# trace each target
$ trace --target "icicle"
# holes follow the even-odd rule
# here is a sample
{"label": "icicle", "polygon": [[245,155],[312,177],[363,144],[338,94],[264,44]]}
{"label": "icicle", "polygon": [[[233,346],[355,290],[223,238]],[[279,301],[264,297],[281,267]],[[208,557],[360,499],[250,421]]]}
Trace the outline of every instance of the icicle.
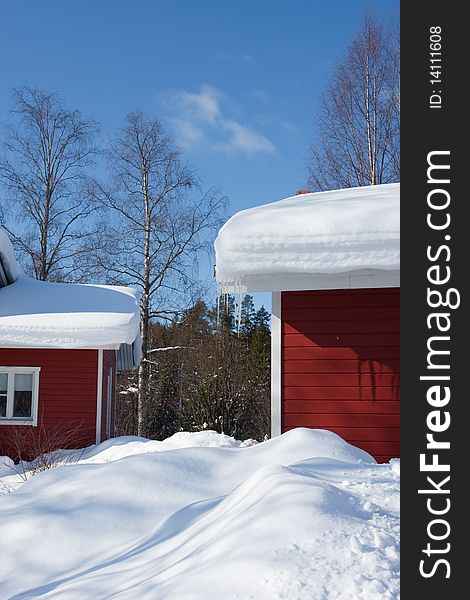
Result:
{"label": "icicle", "polygon": [[218,289],[217,293],[216,306],[216,328],[218,331],[220,324],[220,294]]}

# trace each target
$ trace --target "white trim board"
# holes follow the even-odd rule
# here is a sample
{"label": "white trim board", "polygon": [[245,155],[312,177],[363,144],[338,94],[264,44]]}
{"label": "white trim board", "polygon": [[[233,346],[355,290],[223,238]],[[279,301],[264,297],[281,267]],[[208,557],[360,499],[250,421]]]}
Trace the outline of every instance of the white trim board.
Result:
{"label": "white trim board", "polygon": [[97,367],[97,395],[96,418],[96,434],[95,443],[100,445],[101,439],[101,431],[102,409],[102,399],[103,377],[103,350],[98,348]]}
{"label": "white trim board", "polygon": [[272,292],[272,309],[271,332],[271,437],[273,437],[281,435],[281,292]]}
{"label": "white trim board", "polygon": [[111,420],[113,405],[112,399],[113,383],[113,370],[111,366],[108,371],[107,383],[106,396],[106,439],[109,439],[111,436],[111,428],[112,418]]}
{"label": "white trim board", "polygon": [[354,271],[339,273],[292,273],[260,274],[244,275],[236,282],[219,282],[220,291],[231,293],[248,292],[262,292],[323,290],[400,287],[400,270],[361,269]]}

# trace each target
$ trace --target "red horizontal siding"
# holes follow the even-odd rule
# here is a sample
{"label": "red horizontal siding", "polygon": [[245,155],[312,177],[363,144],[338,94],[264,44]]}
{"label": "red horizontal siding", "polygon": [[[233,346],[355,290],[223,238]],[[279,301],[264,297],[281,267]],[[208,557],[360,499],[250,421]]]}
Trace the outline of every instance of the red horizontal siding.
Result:
{"label": "red horizontal siding", "polygon": [[283,292],[281,301],[282,411],[282,431],[298,427],[322,428],[332,430],[351,443],[364,449],[383,462],[399,454],[399,289],[390,288],[373,290],[346,290],[295,292]]}
{"label": "red horizontal siding", "polygon": [[[337,290],[323,291],[301,292],[283,292],[282,304],[283,312],[292,309],[297,310],[303,308],[310,310],[313,304],[316,308],[335,308],[346,309],[371,307],[375,309],[379,307],[394,307],[396,310],[396,296],[395,289],[389,289],[387,290]],[[366,291],[367,295],[363,294]]]}
{"label": "red horizontal siding", "polygon": [[294,320],[283,323],[283,333],[288,334],[294,334],[298,333],[307,334],[311,333],[316,334],[332,334],[337,335],[352,334],[377,333],[382,335],[384,333],[396,333],[399,327],[396,319],[378,319],[376,320],[368,320],[358,321],[354,320],[342,321],[324,320],[320,321]]}
{"label": "red horizontal siding", "polygon": [[399,360],[389,360],[385,363],[375,360],[363,360],[361,361],[352,359],[338,360],[326,360],[320,359],[314,360],[292,359],[286,361],[284,373],[333,373],[337,374],[344,373],[365,373],[384,374],[391,373],[396,374],[399,369]]}
{"label": "red horizontal siding", "polygon": [[308,387],[312,386],[319,387],[346,387],[350,386],[371,387],[398,387],[399,381],[399,375],[395,373],[380,373],[368,372],[364,373],[358,372],[354,374],[346,373],[316,373],[285,373],[284,378],[284,382],[286,386],[295,387]]}
{"label": "red horizontal siding", "polygon": [[399,396],[399,392],[398,388],[382,387],[367,387],[363,386],[339,387],[329,386],[331,387],[302,387],[298,386],[294,387],[286,387],[283,387],[283,398],[286,400],[290,399],[301,400],[365,400],[374,401],[397,400]]}
{"label": "red horizontal siding", "polygon": [[[375,307],[376,306],[360,307],[343,307],[340,312],[336,308],[332,308],[328,305],[324,306],[315,306],[315,321],[329,321],[333,320],[339,323],[350,321],[363,321],[387,319],[394,320],[399,320],[400,316],[400,309],[395,305]],[[286,320],[290,321],[298,321],[311,320],[311,311],[309,307],[284,308],[283,313]]]}
{"label": "red horizontal siding", "polygon": [[389,360],[397,360],[398,351],[398,347],[364,347],[356,348],[340,347],[332,348],[312,346],[306,346],[302,347],[283,347],[281,350],[283,360],[292,360],[303,359],[316,360],[320,359],[327,360],[339,360],[358,359],[363,362],[373,360],[388,363]]}
{"label": "red horizontal siding", "polygon": [[304,421],[302,426],[315,428],[326,427],[359,427],[364,429],[372,427],[400,427],[400,416],[396,414],[369,413],[354,413],[350,412],[336,413],[324,413],[320,414],[316,413],[293,413],[285,412],[285,422],[286,426],[295,425],[295,421],[300,417]]}
{"label": "red horizontal siding", "polygon": [[[95,443],[96,401],[97,367],[97,350],[53,349],[0,349],[0,365],[9,366],[37,366],[41,368],[39,378],[38,423],[37,432],[42,427],[47,431],[54,432],[61,429],[74,431],[73,445],[87,445]],[[12,426],[0,425],[0,452],[8,453],[7,445],[12,433]]]}
{"label": "red horizontal siding", "polygon": [[399,401],[394,400],[384,401],[350,400],[284,400],[284,413],[287,414],[337,414],[355,414],[362,415],[389,414],[394,415],[399,414]]}
{"label": "red horizontal siding", "polygon": [[398,333],[370,334],[317,334],[305,332],[296,334],[283,334],[284,343],[284,347],[300,347],[304,346],[313,347],[352,347],[356,348],[367,347],[387,347],[391,346],[398,347],[400,342],[400,338]]}

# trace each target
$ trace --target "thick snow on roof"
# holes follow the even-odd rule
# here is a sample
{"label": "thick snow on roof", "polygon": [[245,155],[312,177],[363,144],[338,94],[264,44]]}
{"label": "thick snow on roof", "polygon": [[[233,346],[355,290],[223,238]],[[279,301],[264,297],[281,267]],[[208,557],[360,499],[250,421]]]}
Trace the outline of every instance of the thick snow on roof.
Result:
{"label": "thick snow on roof", "polygon": [[55,283],[33,280],[23,275],[14,283],[0,290],[0,347],[94,348],[115,348],[124,343],[132,344],[139,334],[139,307],[135,291],[124,287]]}
{"label": "thick snow on roof", "polygon": [[135,290],[125,287],[58,283],[38,281],[25,276],[15,257],[13,248],[6,232],[0,228],[0,257],[9,277],[14,283],[0,289],[0,347],[89,348],[117,348],[122,344],[132,344],[139,335],[139,306]]}
{"label": "thick snow on roof", "polygon": [[370,275],[380,282],[381,272],[384,285],[389,285],[393,274],[398,282],[399,263],[400,259],[399,183],[299,195],[236,213],[221,229],[215,242],[217,283],[221,292],[252,291],[270,291],[292,289],[326,289],[336,274],[352,275],[343,287],[362,287]]}
{"label": "thick snow on roof", "polygon": [[9,275],[11,279],[15,280],[19,278],[23,273],[22,269],[18,264],[16,260],[13,248],[9,238],[6,232],[0,227],[0,256],[3,266],[7,272],[7,276]]}
{"label": "thick snow on roof", "polygon": [[0,290],[0,347],[69,348],[115,348],[123,344],[131,344],[139,334],[139,307],[135,291],[129,288],[112,286],[86,285],[40,281],[23,276],[14,283]]}

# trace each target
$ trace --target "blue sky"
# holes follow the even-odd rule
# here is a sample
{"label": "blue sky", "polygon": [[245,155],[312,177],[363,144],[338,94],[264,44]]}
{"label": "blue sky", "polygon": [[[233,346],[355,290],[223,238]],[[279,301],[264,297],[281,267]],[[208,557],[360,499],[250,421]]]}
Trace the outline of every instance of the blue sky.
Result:
{"label": "blue sky", "polygon": [[2,4],[0,24],[0,123],[8,119],[11,88],[30,83],[60,92],[67,105],[97,119],[101,125],[103,140],[120,126],[126,112],[137,107],[160,119],[182,148],[187,162],[196,169],[206,186],[218,186],[229,198],[229,215],[239,210],[289,196],[305,184],[305,163],[308,146],[315,134],[315,115],[320,95],[331,71],[358,27],[365,10],[370,9],[385,18],[398,14],[399,0],[260,0],[256,1],[176,0],[172,2],[157,0],[75,0],[24,0]]}

